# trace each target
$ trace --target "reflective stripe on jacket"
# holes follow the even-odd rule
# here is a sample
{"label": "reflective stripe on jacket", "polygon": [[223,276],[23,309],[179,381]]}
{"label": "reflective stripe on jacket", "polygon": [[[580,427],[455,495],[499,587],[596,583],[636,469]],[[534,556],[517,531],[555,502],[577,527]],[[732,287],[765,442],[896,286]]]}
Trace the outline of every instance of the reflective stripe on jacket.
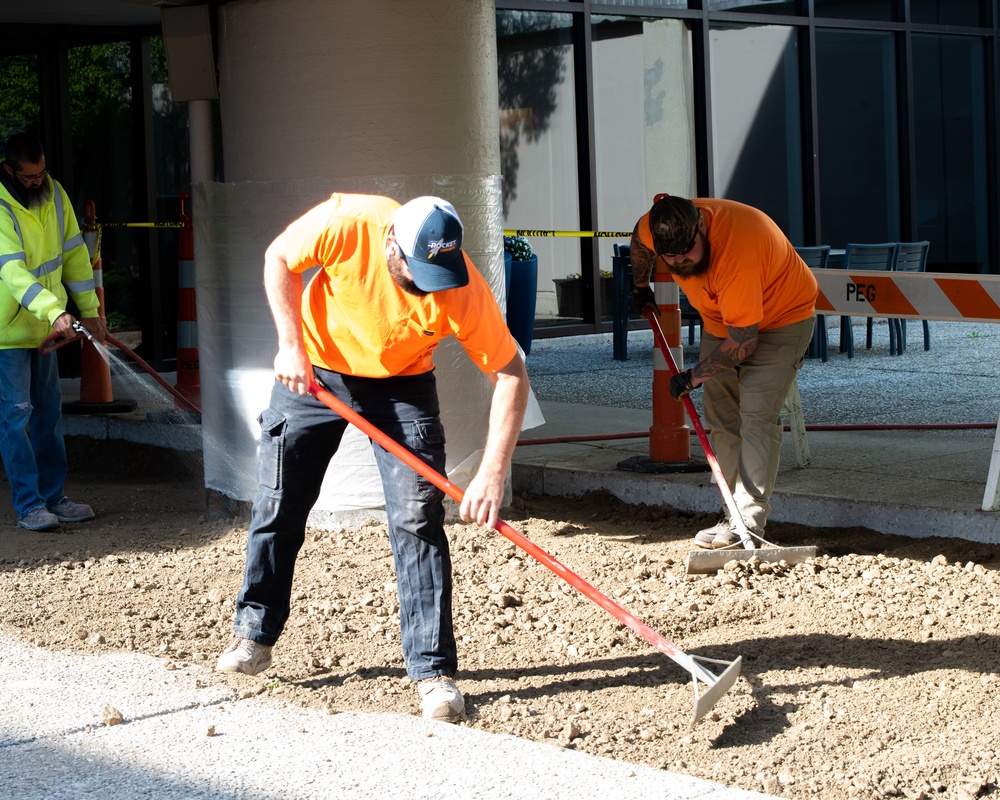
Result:
{"label": "reflective stripe on jacket", "polygon": [[67,194],[58,182],[47,175],[51,191],[50,200],[37,209],[27,209],[0,183],[0,349],[38,347],[51,332],[53,323],[67,308],[67,289],[79,309],[81,319],[98,317],[99,306],[90,258]]}

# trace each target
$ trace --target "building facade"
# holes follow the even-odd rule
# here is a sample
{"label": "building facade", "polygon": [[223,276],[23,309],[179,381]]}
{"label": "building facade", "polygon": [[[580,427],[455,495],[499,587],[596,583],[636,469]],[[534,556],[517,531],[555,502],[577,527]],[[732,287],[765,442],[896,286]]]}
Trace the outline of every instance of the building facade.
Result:
{"label": "building facade", "polygon": [[[997,273],[997,4],[975,0],[685,0],[594,2],[524,2],[497,0],[498,72],[505,224],[511,229],[629,232],[656,193],[726,197],[758,206],[774,218],[795,245],[930,240],[929,271]],[[536,337],[609,330],[609,318],[599,319],[593,288],[601,271],[611,265],[613,239],[533,238],[539,257],[539,322],[558,324],[536,329]],[[589,305],[578,320],[542,318],[556,314],[551,280],[581,273]]]}
{"label": "building facade", "polygon": [[[1000,272],[997,163],[998,10],[996,0],[647,0],[495,0],[497,93],[483,92],[485,102],[498,103],[500,171],[505,229],[628,232],[658,192],[726,197],[757,205],[773,217],[795,244],[930,240],[931,271],[983,273]],[[122,8],[121,18],[107,12],[95,26],[82,19],[55,20],[42,6],[65,10],[72,4],[42,1],[0,6],[0,19],[11,33],[0,46],[0,75],[8,89],[0,120],[8,131],[24,124],[43,131],[52,163],[78,203],[97,198],[99,217],[107,221],[172,216],[188,174],[183,103],[171,102],[154,6],[108,0],[94,6]],[[601,301],[600,274],[611,269],[612,247],[627,239],[562,236],[530,239],[539,257],[535,337],[610,331],[610,310]],[[123,284],[108,291],[137,294],[154,361],[168,363],[172,346],[172,233],[168,230],[109,236],[104,251],[112,253]],[[558,316],[555,280],[579,275],[584,297],[578,316]],[[209,3],[214,19],[241,6],[241,0]],[[217,178],[227,181],[222,130],[218,137]],[[88,92],[101,96],[101,114],[88,113]],[[84,79],[97,60],[107,72],[101,79]]]}

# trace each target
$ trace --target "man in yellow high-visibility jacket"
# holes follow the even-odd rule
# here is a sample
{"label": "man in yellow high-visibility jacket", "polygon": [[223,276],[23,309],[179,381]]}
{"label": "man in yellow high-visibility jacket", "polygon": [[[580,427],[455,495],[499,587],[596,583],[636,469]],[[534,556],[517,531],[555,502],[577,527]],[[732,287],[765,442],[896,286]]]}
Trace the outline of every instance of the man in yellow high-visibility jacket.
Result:
{"label": "man in yellow high-visibility jacket", "polygon": [[64,493],[67,463],[61,416],[62,395],[55,353],[41,354],[38,347],[53,330],[68,339],[78,335],[72,326],[78,321],[66,310],[68,293],[80,311],[80,322],[95,339],[103,342],[106,332],[99,315],[99,304],[89,255],[65,189],[48,174],[41,142],[32,134],[20,133],[8,138],[0,168],[0,454],[10,485],[19,527],[35,531],[49,530],[64,522],[76,522],[94,518],[94,512],[88,504],[72,502]]}

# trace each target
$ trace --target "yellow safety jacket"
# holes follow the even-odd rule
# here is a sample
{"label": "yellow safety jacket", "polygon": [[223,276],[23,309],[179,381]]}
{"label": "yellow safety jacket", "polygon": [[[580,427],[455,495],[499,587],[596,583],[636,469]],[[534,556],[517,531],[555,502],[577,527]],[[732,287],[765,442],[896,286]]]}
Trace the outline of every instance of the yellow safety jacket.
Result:
{"label": "yellow safety jacket", "polygon": [[62,186],[50,176],[45,176],[51,187],[50,200],[40,208],[31,210],[22,205],[0,182],[0,349],[37,347],[52,332],[52,323],[67,309],[67,289],[79,309],[79,318],[93,318],[99,316],[99,305],[90,258],[68,196]]}

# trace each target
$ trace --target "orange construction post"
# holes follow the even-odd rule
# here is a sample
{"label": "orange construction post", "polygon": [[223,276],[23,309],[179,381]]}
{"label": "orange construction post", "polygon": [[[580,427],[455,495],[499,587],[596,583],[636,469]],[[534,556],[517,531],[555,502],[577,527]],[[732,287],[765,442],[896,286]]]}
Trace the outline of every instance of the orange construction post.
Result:
{"label": "orange construction post", "polygon": [[[671,373],[664,357],[654,339],[654,371],[652,392],[653,410],[653,424],[650,429],[650,461],[664,463],[688,462],[690,458],[690,435],[683,404],[670,396],[669,387]],[[680,292],[668,269],[657,259],[653,273],[654,297],[660,310],[659,321],[667,345],[676,365],[683,366],[683,352],[681,342],[682,321],[680,307]],[[654,196],[654,204],[667,194],[660,193]]]}
{"label": "orange construction post", "polygon": [[[190,207],[192,196],[190,192],[183,192],[180,197],[181,209],[180,217],[183,227],[180,232],[179,251],[178,316],[178,331],[176,352],[177,380],[175,387],[179,393],[188,399],[196,406],[200,406],[200,381],[198,341],[193,230],[193,217],[185,209]],[[175,410],[189,411],[175,401]]]}
{"label": "orange construction post", "polygon": [[[668,391],[671,373],[664,357],[654,341],[654,369],[652,391],[653,423],[650,429],[650,461],[666,463],[686,462],[690,460],[690,433],[682,403],[673,399]],[[683,352],[681,344],[681,316],[679,300],[679,288],[666,268],[658,263],[654,273],[654,297],[660,310],[659,321],[667,344],[676,363],[680,365],[683,361]]]}

